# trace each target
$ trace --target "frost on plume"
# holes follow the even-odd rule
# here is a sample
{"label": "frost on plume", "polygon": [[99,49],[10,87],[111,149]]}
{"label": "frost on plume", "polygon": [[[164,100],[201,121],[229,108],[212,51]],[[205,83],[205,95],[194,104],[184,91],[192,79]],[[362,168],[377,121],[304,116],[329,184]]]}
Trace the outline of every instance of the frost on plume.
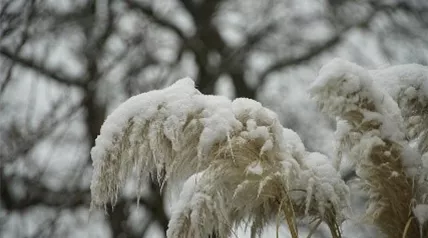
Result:
{"label": "frost on plume", "polygon": [[153,91],[132,97],[117,108],[106,120],[91,152],[94,168],[94,172],[91,186],[92,206],[102,206],[108,203],[114,204],[120,196],[120,190],[131,174],[136,174],[141,186],[152,176],[162,185],[166,183],[180,186],[183,181],[179,202],[173,208],[167,236],[171,238],[180,237],[206,237],[214,232],[219,237],[227,237],[231,234],[233,227],[246,221],[253,237],[260,233],[263,227],[268,223],[276,220],[278,216],[286,220],[293,238],[298,234],[295,218],[312,217],[326,222],[335,237],[341,236],[337,224],[343,219],[342,210],[348,203],[348,188],[328,160],[324,155],[306,152],[302,142],[296,133],[281,126],[276,114],[254,100],[239,98],[232,101],[224,97],[207,95],[203,95],[195,88],[192,79],[185,78],[162,90]]}

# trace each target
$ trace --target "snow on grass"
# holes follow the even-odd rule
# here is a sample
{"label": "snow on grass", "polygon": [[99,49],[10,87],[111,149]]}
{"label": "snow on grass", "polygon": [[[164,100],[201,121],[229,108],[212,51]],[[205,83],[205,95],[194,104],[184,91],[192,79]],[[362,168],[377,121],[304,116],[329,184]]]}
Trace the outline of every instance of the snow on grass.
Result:
{"label": "snow on grass", "polygon": [[[347,206],[348,188],[324,155],[308,153],[296,132],[282,127],[276,114],[252,99],[240,98],[232,101],[222,96],[203,95],[195,88],[192,80],[186,77],[167,88],[142,94],[131,98],[118,107],[106,120],[91,154],[95,168],[91,186],[92,206],[101,206],[110,202],[114,204],[120,195],[119,190],[132,173],[137,175],[140,189],[145,183],[145,179],[153,175],[162,186],[167,180],[169,187],[180,187],[182,191],[178,203],[172,209],[172,216],[168,232],[168,237],[201,237],[210,235],[214,231],[220,237],[226,237],[232,232],[232,228],[246,221],[251,221],[251,233],[256,234],[260,233],[264,226],[275,218],[278,212],[285,218],[294,237],[298,233],[294,219],[308,215],[326,222],[332,230],[333,236],[338,237],[337,223],[341,221],[341,210]],[[141,196],[139,188],[136,195]],[[186,181],[181,188],[181,181]]]}
{"label": "snow on grass", "polygon": [[[423,124],[420,119],[427,116],[426,85],[427,81],[426,67],[414,65],[397,66],[377,71],[370,71],[350,62],[339,59],[334,59],[320,70],[319,76],[311,86],[311,92],[322,111],[338,118],[338,123],[336,135],[338,139],[338,157],[346,156],[352,161],[362,186],[368,194],[369,198],[365,215],[385,234],[389,237],[394,237],[405,230],[407,237],[419,235],[419,231],[413,226],[408,226],[408,216],[412,205],[415,201],[425,203],[427,194],[426,169],[423,168],[421,156],[426,150],[428,142],[426,130],[428,123]],[[408,121],[422,124],[418,127],[419,151],[411,146],[415,144],[409,140],[415,137],[410,130],[416,129],[409,126]]]}

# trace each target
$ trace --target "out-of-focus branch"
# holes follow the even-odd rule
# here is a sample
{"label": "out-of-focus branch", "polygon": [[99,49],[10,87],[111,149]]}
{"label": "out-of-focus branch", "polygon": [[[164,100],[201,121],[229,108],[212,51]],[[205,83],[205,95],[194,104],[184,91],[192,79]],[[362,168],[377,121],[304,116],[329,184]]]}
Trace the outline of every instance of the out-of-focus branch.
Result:
{"label": "out-of-focus branch", "polygon": [[428,6],[423,6],[423,4],[417,6],[414,4],[408,2],[410,1],[397,1],[396,3],[392,4],[386,4],[378,3],[380,2],[375,0],[372,0],[368,1],[374,8],[388,10],[394,11],[397,10],[405,11],[406,12],[420,15],[428,12]]}
{"label": "out-of-focus branch", "polygon": [[5,13],[9,6],[11,5],[12,1],[13,0],[9,0],[7,1],[2,1],[2,6],[0,6],[0,17],[4,16]]}
{"label": "out-of-focus branch", "polygon": [[50,78],[62,84],[69,86],[75,86],[82,87],[86,86],[86,83],[76,78],[74,78],[55,72],[55,70],[49,69],[46,67],[31,59],[25,58],[18,55],[16,55],[11,52],[4,47],[0,47],[0,55],[21,65],[27,68],[34,70],[34,71]]}
{"label": "out-of-focus branch", "polygon": [[341,32],[336,34],[329,39],[322,43],[312,46],[303,54],[296,57],[285,57],[278,60],[261,73],[259,82],[259,86],[263,85],[265,81],[267,76],[272,73],[283,69],[284,68],[302,63],[320,55],[320,54],[329,50],[333,47],[339,44],[342,40],[344,36],[344,32]]}
{"label": "out-of-focus branch", "polygon": [[52,207],[73,208],[83,205],[89,205],[90,197],[89,189],[81,190],[61,190],[55,191],[38,182],[28,178],[20,178],[19,181],[24,183],[27,190],[27,194],[24,198],[18,199],[12,195],[10,186],[13,182],[13,178],[7,177],[2,170],[1,176],[1,200],[4,204],[5,208],[10,211],[27,209],[34,206],[43,205]]}
{"label": "out-of-focus branch", "polygon": [[249,34],[245,43],[235,49],[229,49],[225,52],[224,58],[220,67],[218,74],[224,73],[225,72],[229,72],[237,67],[243,67],[243,65],[239,65],[248,55],[256,46],[268,36],[277,30],[278,22],[272,22],[264,27]]}
{"label": "out-of-focus branch", "polygon": [[351,30],[360,27],[364,27],[368,25],[375,17],[379,12],[388,10],[393,7],[386,5],[376,5],[372,11],[363,19],[353,24],[344,27],[332,36],[327,40],[322,43],[311,46],[309,46],[307,51],[303,54],[296,57],[285,57],[278,60],[273,64],[263,71],[260,75],[259,83],[259,87],[264,84],[268,75],[272,73],[283,69],[292,66],[308,61],[335,47],[341,43],[345,37],[346,33]]}
{"label": "out-of-focus branch", "polygon": [[[199,89],[203,92],[209,94],[214,93],[214,84],[221,73],[229,73],[236,85],[237,92],[237,96],[254,98],[255,94],[255,90],[250,88],[243,79],[244,71],[242,61],[253,46],[260,42],[270,32],[275,29],[275,24],[271,24],[254,34],[248,36],[246,44],[235,49],[230,49],[222,38],[218,30],[212,23],[212,19],[220,5],[222,1],[207,1],[200,3],[184,0],[180,1],[192,17],[197,30],[193,37],[187,37],[181,29],[173,23],[157,14],[152,10],[151,6],[130,0],[126,0],[129,6],[140,11],[145,15],[153,20],[157,24],[173,31],[183,42],[183,49],[190,49],[195,55],[195,60],[198,66],[199,71],[196,79]],[[216,51],[222,56],[221,64],[215,68],[211,66],[208,59],[211,53]]]}
{"label": "out-of-focus branch", "polygon": [[85,54],[87,60],[85,81],[87,85],[84,89],[84,98],[83,105],[86,110],[86,125],[89,136],[91,146],[93,145],[106,115],[106,105],[98,101],[97,98],[96,86],[99,81],[102,74],[99,68],[99,59],[102,58],[102,52],[107,41],[113,32],[114,28],[114,17],[112,7],[112,0],[97,0],[94,14],[96,17],[96,22],[103,26],[94,25],[92,31],[89,36],[89,46]]}
{"label": "out-of-focus branch", "polygon": [[[62,105],[63,101],[61,100],[54,103],[51,110],[41,119],[41,121],[35,128],[25,132],[20,128],[16,125],[12,123],[9,127],[7,131],[3,133],[4,138],[7,143],[3,143],[1,147],[0,156],[2,163],[0,166],[1,169],[8,162],[20,156],[24,156],[33,148],[46,137],[50,135],[58,126],[60,124],[72,120],[74,115],[78,112],[81,107],[82,103],[80,102],[69,108],[67,112],[60,116],[56,116],[57,110]],[[4,148],[9,147],[11,148]]]}
{"label": "out-of-focus branch", "polygon": [[151,6],[145,4],[140,2],[138,2],[131,0],[125,0],[126,4],[127,3],[130,8],[135,9],[141,12],[155,22],[156,24],[168,29],[172,31],[183,40],[187,40],[187,37],[183,31],[176,25],[165,18],[162,17],[155,13],[151,7]]}
{"label": "out-of-focus branch", "polygon": [[194,1],[190,0],[180,0],[181,3],[193,18],[195,18],[197,13],[197,8]]}
{"label": "out-of-focus branch", "polygon": [[[6,38],[14,32],[15,32],[20,28],[17,26],[20,26],[24,20],[22,17],[24,10],[30,1],[23,1],[19,6],[11,4],[16,2],[17,1],[9,0],[2,0],[0,6],[0,22],[4,23],[8,23],[6,24],[2,24],[2,26],[0,26],[0,40],[2,40]],[[13,7],[19,9],[20,9],[20,11],[10,12],[9,10]],[[30,9],[31,12],[34,9]]]}
{"label": "out-of-focus branch", "polygon": [[[15,211],[23,211],[33,207],[41,205],[61,209],[73,209],[82,206],[88,207],[90,203],[90,192],[89,188],[81,189],[68,189],[54,190],[43,185],[39,180],[35,180],[30,178],[10,176],[5,175],[4,171],[0,172],[0,200],[5,209],[10,212]],[[122,223],[127,220],[130,214],[129,205],[137,203],[137,198],[131,199],[125,199],[121,198],[114,208],[108,208],[109,215],[108,219],[112,229],[113,237],[118,237],[125,232],[127,237],[141,237],[137,232],[133,232],[131,228],[124,229]],[[149,223],[157,222],[163,230],[167,230],[169,219],[163,207],[163,199],[158,193],[154,193],[153,197],[143,198],[138,199],[138,202],[144,206],[150,213],[153,218]],[[27,189],[26,196],[18,198],[13,194],[11,186],[15,180],[22,183]],[[158,189],[158,187],[152,187],[152,190]]]}
{"label": "out-of-focus branch", "polygon": [[[19,54],[22,48],[28,39],[29,36],[28,31],[30,24],[31,21],[35,14],[34,13],[34,6],[35,0],[29,1],[29,5],[26,10],[28,11],[23,22],[24,28],[21,38],[14,52],[15,55]],[[6,76],[3,82],[0,86],[0,95],[3,93],[6,87],[11,80],[12,78],[12,74],[16,61],[13,61],[13,62],[8,69],[6,73]]]}
{"label": "out-of-focus branch", "polygon": [[176,25],[174,23],[154,12],[151,6],[131,0],[126,0],[130,8],[135,9],[139,11],[149,18],[152,19],[155,24],[170,30],[175,33],[182,42],[183,46],[183,50],[187,49],[191,51],[195,54],[195,60],[198,66],[199,72],[196,80],[200,90],[205,93],[212,94],[214,90],[213,84],[218,77],[217,70],[211,70],[211,68],[208,61],[209,53],[215,51],[224,53],[226,44],[225,43],[218,32],[212,24],[212,17],[221,1],[205,1],[197,4],[190,1],[182,1],[182,3],[191,15],[196,26],[196,32],[193,36],[189,37]]}
{"label": "out-of-focus branch", "polygon": [[35,238],[44,237],[46,238],[55,236],[55,233],[58,228],[59,219],[61,215],[61,210],[59,209],[55,211],[55,215],[43,223],[39,225],[39,226],[36,232],[31,237],[31,238]]}

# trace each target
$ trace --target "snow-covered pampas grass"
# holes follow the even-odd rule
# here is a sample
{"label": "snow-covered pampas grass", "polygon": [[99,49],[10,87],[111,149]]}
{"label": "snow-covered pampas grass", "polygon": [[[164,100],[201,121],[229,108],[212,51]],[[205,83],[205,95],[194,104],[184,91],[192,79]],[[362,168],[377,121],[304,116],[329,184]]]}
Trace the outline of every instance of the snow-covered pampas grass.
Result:
{"label": "snow-covered pampas grass", "polygon": [[406,65],[400,65],[391,67],[381,70],[373,70],[369,71],[375,81],[385,86],[385,89],[388,93],[397,103],[400,109],[407,128],[407,137],[411,140],[418,138],[419,146],[418,145],[421,154],[427,152],[428,148],[428,76],[428,67],[415,64],[410,64]]}
{"label": "snow-covered pampas grass", "polygon": [[[319,76],[312,86],[311,92],[321,109],[331,115],[338,117],[337,135],[339,140],[338,151],[339,156],[347,155],[354,162],[356,171],[369,195],[368,207],[365,215],[388,237],[421,237],[428,232],[427,227],[423,224],[418,224],[412,209],[416,204],[426,203],[425,194],[420,194],[427,182],[424,178],[427,170],[423,168],[421,157],[417,150],[410,146],[406,136],[413,133],[411,123],[405,123],[402,114],[407,122],[414,116],[424,117],[424,100],[415,93],[412,99],[391,96],[385,89],[391,89],[385,86],[391,84],[395,86],[397,82],[387,82],[381,87],[374,81],[370,72],[355,64],[339,59],[335,59],[321,69]],[[426,83],[427,77],[424,81],[420,80],[418,90]],[[428,127],[421,123],[417,125],[418,130]],[[426,229],[418,229],[424,225]],[[378,70],[377,75],[383,75]],[[399,100],[398,104],[394,99]]]}
{"label": "snow-covered pampas grass", "polygon": [[[106,120],[91,152],[94,166],[94,172],[91,187],[93,207],[104,206],[108,203],[114,204],[118,198],[120,189],[131,173],[136,173],[140,186],[150,177],[156,178],[161,185],[167,183],[167,187],[179,186],[184,182],[177,205],[173,208],[167,236],[171,238],[204,237],[214,234],[220,238],[230,236],[236,226],[245,223],[249,225],[253,237],[257,236],[266,224],[281,219],[287,223],[293,238],[299,237],[295,219],[310,217],[327,223],[331,229],[333,237],[340,237],[339,223],[344,219],[342,211],[348,204],[348,188],[326,157],[318,153],[308,153],[296,133],[281,126],[276,114],[265,108],[258,102],[248,99],[242,98],[231,101],[223,97],[203,95],[195,88],[192,80],[188,78],[179,81],[167,88],[135,96],[118,107]],[[137,195],[142,196],[139,189]]]}

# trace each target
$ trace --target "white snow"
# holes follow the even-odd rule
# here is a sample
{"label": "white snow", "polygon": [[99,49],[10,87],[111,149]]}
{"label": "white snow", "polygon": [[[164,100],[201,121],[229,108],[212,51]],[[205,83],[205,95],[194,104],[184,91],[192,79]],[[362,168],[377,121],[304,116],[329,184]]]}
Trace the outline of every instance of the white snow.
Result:
{"label": "white snow", "polygon": [[189,78],[183,78],[166,89],[150,91],[150,92],[134,96],[123,103],[111,114],[107,117],[101,128],[100,135],[96,140],[96,146],[91,149],[91,156],[95,163],[97,159],[103,158],[105,153],[113,144],[115,138],[120,137],[123,133],[123,129],[130,119],[135,116],[140,117],[140,120],[145,120],[153,116],[158,110],[158,106],[169,101],[178,101],[190,96],[200,94],[194,87],[194,82]]}
{"label": "white snow", "polygon": [[425,224],[425,222],[428,222],[428,204],[418,204],[413,208],[413,212],[419,223],[421,225]]}
{"label": "white snow", "polygon": [[[314,98],[320,105],[322,110],[336,116],[342,115],[347,112],[354,111],[358,111],[364,115],[366,120],[373,120],[381,122],[380,134],[384,138],[388,138],[395,141],[400,141],[404,139],[403,120],[397,104],[384,90],[381,86],[376,83],[370,75],[369,71],[353,63],[340,59],[334,59],[323,67],[320,71],[319,75],[311,86],[311,92]],[[375,111],[369,111],[358,107],[358,102],[365,99],[370,103],[371,101],[375,106]]]}
{"label": "white snow", "polygon": [[282,132],[285,141],[287,141],[287,145],[289,146],[292,151],[305,151],[305,147],[298,134],[292,130],[287,128],[283,128],[283,134]]}
{"label": "white snow", "polygon": [[263,168],[260,162],[258,160],[257,162],[253,162],[252,164],[247,167],[247,172],[254,174],[261,175],[262,175],[263,171]]}
{"label": "white snow", "polygon": [[[307,168],[302,171],[299,187],[307,191],[306,198],[306,213],[308,213],[311,203],[315,201],[317,204],[317,208],[320,210],[321,214],[325,211],[324,204],[330,203],[336,211],[340,211],[349,204],[349,188],[341,178],[340,174],[333,166],[330,159],[326,156],[317,152],[307,153],[305,161]],[[338,214],[339,218],[343,218]]]}
{"label": "white snow", "polygon": [[[91,153],[95,169],[91,186],[93,202],[99,206],[109,201],[114,201],[118,194],[119,189],[132,170],[137,170],[140,183],[144,182],[144,177],[156,169],[159,182],[171,181],[168,186],[181,187],[181,194],[174,207],[168,232],[173,237],[187,228],[192,235],[211,233],[215,226],[227,233],[229,226],[241,221],[251,213],[263,209],[260,204],[265,204],[265,187],[271,192],[273,186],[281,186],[292,191],[307,191],[291,198],[297,204],[306,204],[306,209],[323,215],[326,209],[333,209],[340,219],[342,209],[348,205],[349,189],[329,159],[324,154],[307,152],[300,138],[294,131],[282,127],[276,114],[252,99],[239,98],[232,101],[222,96],[203,95],[195,89],[193,81],[189,78],[184,78],[167,88],[142,94],[131,98],[118,107],[106,120],[102,127],[101,132]],[[355,92],[353,87],[365,85],[365,81],[351,75],[351,80],[344,84],[344,92]],[[256,154],[251,151],[246,155],[246,151],[239,151],[241,142],[254,147]],[[220,222],[229,214],[240,214],[226,225]],[[244,166],[233,166],[235,150],[240,157]],[[248,193],[254,194],[253,201],[244,204],[239,199],[244,195],[248,200]],[[367,112],[367,119],[383,119],[383,114],[371,114]],[[233,158],[233,161],[223,161],[224,148],[234,153],[224,158]],[[198,224],[201,219],[208,220],[210,224]],[[183,186],[178,182],[186,180]]]}
{"label": "white snow", "polygon": [[174,208],[172,209],[173,213],[172,217],[173,216],[175,211],[180,211],[184,209],[187,205],[187,204],[192,198],[197,191],[197,186],[199,181],[202,177],[204,174],[204,172],[199,172],[189,177],[184,183],[181,190],[180,195],[180,199],[174,204]]}
{"label": "white snow", "polygon": [[405,146],[401,152],[401,160],[402,164],[405,168],[408,175],[412,177],[418,175],[422,166],[421,154],[416,149],[409,146]]}
{"label": "white snow", "polygon": [[[229,141],[232,136],[241,135],[243,140],[256,141],[262,145],[259,152],[260,156],[264,153],[277,149],[281,151],[279,158],[287,160],[286,143],[282,137],[282,127],[279,122],[277,115],[254,100],[241,98],[231,101],[225,97],[209,95],[202,95],[194,86],[194,82],[189,78],[184,78],[167,88],[142,94],[131,98],[119,106],[106,120],[101,129],[101,133],[96,140],[96,145],[91,151],[94,167],[94,171],[91,188],[95,205],[105,203],[106,196],[117,196],[118,190],[129,174],[134,169],[138,171],[138,176],[144,176],[156,169],[157,173],[157,179],[164,182],[170,178],[174,182],[178,182],[206,168],[210,163],[212,158],[210,154],[213,146]],[[110,176],[102,175],[100,171],[104,171]],[[299,168],[293,165],[289,168]]]}
{"label": "white snow", "polygon": [[[425,190],[426,179],[420,152],[416,147],[417,143],[409,139],[409,125],[420,125],[414,132],[415,136],[425,129],[423,112],[419,109],[428,105],[428,93],[427,89],[428,79],[428,67],[419,65],[405,65],[376,70],[367,70],[355,64],[339,59],[334,59],[320,70],[319,76],[311,86],[311,92],[313,97],[324,112],[337,117],[337,129],[336,134],[338,142],[339,157],[344,155],[353,161],[357,175],[361,178],[362,182],[370,185],[367,191],[370,198],[364,215],[376,218],[383,207],[378,198],[384,196],[376,188],[376,181],[374,181],[375,186],[371,186],[373,171],[370,170],[370,166],[378,166],[371,155],[375,146],[388,146],[392,140],[394,147],[399,148],[401,153],[399,158],[393,158],[393,151],[384,151],[384,156],[390,156],[391,160],[399,159],[407,176],[415,181],[413,186],[418,187],[413,199],[417,202],[426,202],[426,194]],[[428,218],[428,204],[418,204],[413,211],[420,223],[425,223]],[[390,170],[390,178],[402,175],[402,171],[394,171]],[[312,168],[320,163],[315,162]],[[314,183],[312,178],[309,183]]]}
{"label": "white snow", "polygon": [[420,89],[422,93],[425,97],[428,97],[428,67],[426,66],[415,64],[407,64],[403,65],[392,66],[387,68],[375,70],[368,71],[375,81],[384,87],[389,94],[396,100],[399,98],[400,94],[404,92],[405,96],[413,99],[416,95],[416,89]]}
{"label": "white snow", "polygon": [[225,97],[202,95],[199,96],[196,96],[193,100],[200,102],[203,106],[203,114],[204,118],[200,120],[202,120],[204,127],[199,140],[199,145],[198,154],[201,158],[210,150],[212,146],[215,142],[225,140],[228,136],[231,131],[238,130],[242,128],[242,123],[235,118],[232,107],[232,102]]}
{"label": "white snow", "polygon": [[412,140],[414,139],[419,140],[424,133],[427,133],[427,125],[425,121],[427,120],[426,109],[428,106],[428,67],[415,64],[408,64],[404,65],[394,66],[385,69],[369,71],[372,76],[373,76],[374,80],[380,83],[397,103],[405,120],[406,132],[407,137]]}
{"label": "white snow", "polygon": [[[168,235],[174,236],[186,229],[193,235],[203,235],[215,228],[228,232],[228,227],[259,208],[257,204],[263,204],[263,200],[244,203],[235,199],[254,193],[254,199],[263,199],[264,188],[271,188],[273,182],[293,191],[306,191],[290,195],[294,203],[306,205],[306,213],[314,209],[322,215],[328,209],[334,209],[338,220],[343,218],[342,210],[349,205],[349,188],[342,179],[340,174],[327,156],[317,152],[307,152],[298,134],[291,130],[282,127],[276,114],[256,101],[245,98],[230,100],[225,97],[200,94],[191,78],[184,78],[167,88],[146,93],[133,97],[119,106],[105,121],[91,154],[95,168],[91,187],[94,203],[102,204],[118,195],[118,190],[131,169],[137,169],[140,177],[157,168],[158,178],[171,179],[174,184],[181,179],[187,181],[182,185],[180,197],[173,208]],[[311,86],[311,93],[323,110],[338,118],[336,138],[341,144],[338,148],[358,164],[358,160],[368,160],[373,147],[379,145],[385,145],[384,139],[389,139],[402,145],[406,145],[404,123],[399,106],[394,100],[402,94],[406,99],[425,98],[427,88],[425,67],[409,66],[384,70],[370,71],[352,63],[339,59],[335,59],[321,69],[319,76]],[[228,147],[232,152],[242,143],[253,144],[257,144],[257,155],[250,154],[243,160],[244,166],[221,166],[222,149]],[[410,176],[418,176],[423,165],[420,154],[411,147],[404,146],[401,155],[403,165]],[[367,133],[356,130],[353,123],[341,117],[356,110],[363,117],[361,123],[373,123],[381,126]],[[427,206],[418,204],[413,211],[418,220],[426,222]],[[226,224],[220,222],[232,210],[241,214]],[[422,115],[414,115],[408,119],[413,124],[422,123]],[[357,166],[356,171],[361,178],[366,177],[366,171]],[[101,171],[107,171],[112,177],[100,175]],[[361,107],[361,101],[375,107]],[[202,219],[209,220],[209,224],[197,223]],[[391,156],[391,151],[385,151],[385,156]],[[391,177],[400,175],[394,170]],[[386,76],[392,80],[383,82]]]}

